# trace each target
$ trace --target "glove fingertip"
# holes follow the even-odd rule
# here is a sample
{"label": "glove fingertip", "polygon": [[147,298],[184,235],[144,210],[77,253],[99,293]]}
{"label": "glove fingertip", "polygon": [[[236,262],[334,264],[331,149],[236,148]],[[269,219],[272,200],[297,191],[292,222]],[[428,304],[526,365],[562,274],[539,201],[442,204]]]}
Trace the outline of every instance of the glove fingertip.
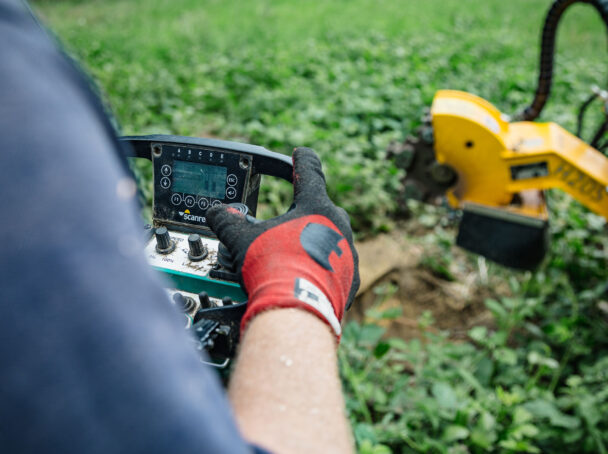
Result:
{"label": "glove fingertip", "polygon": [[305,163],[309,165],[321,167],[321,163],[320,159],[317,154],[313,149],[306,147],[298,147],[294,149],[292,156],[294,167],[300,163],[307,162]]}
{"label": "glove fingertip", "polygon": [[217,206],[213,206],[209,208],[206,212],[206,219],[208,224],[213,228],[214,225],[218,217],[222,216],[222,214],[224,210],[221,205]]}
{"label": "glove fingertip", "polygon": [[300,197],[307,193],[326,193],[326,184],[321,162],[315,151],[306,147],[297,147],[292,155],[293,165],[294,198],[297,202]]}
{"label": "glove fingertip", "polygon": [[228,206],[222,204],[209,208],[206,213],[206,219],[208,223],[212,230],[214,230],[224,222],[224,221],[237,222],[243,217],[242,213],[233,207]]}

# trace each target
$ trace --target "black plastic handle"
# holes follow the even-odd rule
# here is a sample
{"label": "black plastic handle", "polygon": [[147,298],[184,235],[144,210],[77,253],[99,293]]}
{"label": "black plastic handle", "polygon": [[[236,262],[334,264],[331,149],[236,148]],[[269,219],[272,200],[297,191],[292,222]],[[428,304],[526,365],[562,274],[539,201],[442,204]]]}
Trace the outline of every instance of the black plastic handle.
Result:
{"label": "black plastic handle", "polygon": [[152,147],[152,143],[204,147],[208,149],[240,152],[248,154],[253,157],[252,169],[252,174],[261,174],[280,178],[292,183],[293,171],[292,161],[290,157],[268,150],[260,146],[216,139],[199,138],[171,135],[147,135],[143,136],[125,136],[120,138],[121,141],[127,143],[131,146],[126,148],[127,157],[143,158],[151,160]]}

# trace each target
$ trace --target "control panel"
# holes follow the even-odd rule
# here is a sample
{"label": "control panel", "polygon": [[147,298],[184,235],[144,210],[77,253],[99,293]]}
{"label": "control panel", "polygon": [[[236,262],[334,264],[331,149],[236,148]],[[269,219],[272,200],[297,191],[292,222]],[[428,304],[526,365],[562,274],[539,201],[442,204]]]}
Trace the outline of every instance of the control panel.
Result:
{"label": "control panel", "polygon": [[154,218],[165,223],[191,226],[202,229],[208,228],[206,221],[205,214],[209,207],[225,203],[249,203],[248,209],[254,214],[257,207],[257,195],[259,191],[260,175],[251,176],[253,156],[243,153],[236,153],[231,151],[199,146],[186,146],[162,144],[154,144],[152,150],[154,177]]}
{"label": "control panel", "polygon": [[206,213],[211,206],[227,204],[250,216],[255,216],[262,174],[292,181],[292,163],[289,157],[252,145],[208,139],[160,135],[123,137],[129,157],[148,159],[152,161],[154,178],[153,211],[153,224],[145,227],[146,239],[145,254],[150,265],[164,276],[169,283],[167,288],[168,302],[174,304],[184,315],[184,326],[192,332],[197,349],[206,351],[212,365],[225,367],[235,352],[238,343],[240,321],[245,310],[247,297],[240,287],[238,271],[228,250],[218,240],[207,224]]}

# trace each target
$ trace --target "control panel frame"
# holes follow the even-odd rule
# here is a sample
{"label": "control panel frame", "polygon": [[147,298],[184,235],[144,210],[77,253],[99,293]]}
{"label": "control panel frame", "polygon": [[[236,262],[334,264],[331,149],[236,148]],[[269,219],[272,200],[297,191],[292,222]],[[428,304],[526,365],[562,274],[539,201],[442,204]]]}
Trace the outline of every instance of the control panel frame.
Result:
{"label": "control panel frame", "polygon": [[[215,139],[189,137],[169,135],[149,135],[147,136],[125,136],[120,140],[128,145],[125,151],[127,157],[145,158],[153,162],[155,189],[153,219],[155,225],[165,225],[179,231],[191,231],[214,237],[206,222],[205,215],[207,209],[215,203],[244,203],[254,217],[256,213],[261,176],[266,175],[280,178],[292,183],[293,171],[291,159],[287,156],[273,152],[259,146]],[[226,191],[232,191],[227,187],[233,187],[235,194],[226,195],[223,199],[211,198],[207,207],[201,200],[205,197],[188,194],[180,194],[181,200],[179,204],[172,203],[171,181],[172,163],[176,160],[206,165],[223,166],[227,167],[227,177],[235,176],[237,181],[232,186],[228,180]],[[185,202],[187,197],[193,198],[194,203],[189,199],[189,207]],[[171,167],[169,173],[163,165]]]}

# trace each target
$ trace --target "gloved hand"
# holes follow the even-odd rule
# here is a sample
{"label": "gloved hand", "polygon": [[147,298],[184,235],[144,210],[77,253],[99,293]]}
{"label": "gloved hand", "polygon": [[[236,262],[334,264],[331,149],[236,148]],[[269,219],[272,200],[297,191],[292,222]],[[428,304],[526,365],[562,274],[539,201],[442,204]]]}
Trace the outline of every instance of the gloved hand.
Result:
{"label": "gloved hand", "polygon": [[261,223],[244,216],[235,209],[225,205],[210,208],[206,214],[208,223],[233,256],[242,277],[241,284],[249,298],[246,312],[241,323],[242,333],[248,322],[260,312],[274,308],[301,308],[315,314],[327,323],[339,340],[341,333],[341,321],[345,310],[351,305],[360,283],[358,268],[358,257],[354,247],[349,218],[344,210],[335,206],[328,197],[320,160],[312,149],[298,147],[293,154],[294,172],[293,176],[294,192],[294,203],[288,213]]}

